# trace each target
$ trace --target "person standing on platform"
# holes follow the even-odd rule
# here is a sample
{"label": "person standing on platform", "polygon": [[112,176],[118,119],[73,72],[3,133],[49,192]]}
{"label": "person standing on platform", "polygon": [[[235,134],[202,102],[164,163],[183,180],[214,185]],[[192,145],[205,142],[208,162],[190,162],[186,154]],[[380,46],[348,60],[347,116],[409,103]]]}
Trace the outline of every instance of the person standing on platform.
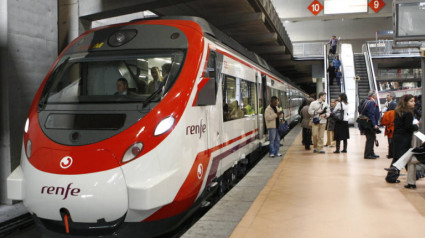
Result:
{"label": "person standing on platform", "polygon": [[306,150],[310,150],[310,146],[312,145],[312,128],[310,124],[311,116],[308,111],[312,100],[309,97],[306,101],[306,105],[301,109],[300,114],[302,118],[302,120],[301,124],[303,129],[302,132],[302,138],[303,146],[304,144]]}
{"label": "person standing on platform", "polygon": [[410,94],[406,94],[401,97],[398,105],[395,110],[394,126],[393,145],[393,153],[394,157],[392,163],[395,163],[411,146],[413,132],[418,130],[419,120],[414,120],[414,116],[413,112],[415,105],[415,97]]}
{"label": "person standing on platform", "polygon": [[270,105],[265,109],[265,119],[267,130],[268,128],[269,140],[270,144],[269,145],[270,150],[269,152],[269,156],[272,157],[278,156],[282,156],[283,155],[279,153],[280,141],[280,137],[278,132],[277,129],[279,125],[279,121],[282,116],[283,118],[283,113],[278,107],[278,99],[276,96],[272,96],[271,99]]}
{"label": "person standing on platform", "polygon": [[387,157],[388,159],[393,158],[393,139],[392,141],[394,130],[394,121],[395,115],[394,111],[397,105],[396,101],[395,100],[395,93],[393,92],[388,92],[386,97],[387,101],[385,104],[383,111],[384,113],[381,119],[381,125],[385,126],[385,136],[387,136],[388,142],[388,153]]}
{"label": "person standing on platform", "polygon": [[318,99],[310,104],[308,112],[313,117],[312,132],[313,144],[314,148],[313,153],[326,153],[323,149],[323,145],[324,133],[326,125],[327,119],[330,115],[329,107],[325,101],[326,97],[326,92],[319,92]]}
{"label": "person standing on platform", "polygon": [[[338,101],[339,101],[336,105],[334,109],[334,112],[338,111],[342,111],[343,113],[343,120],[341,121],[337,121],[335,124],[334,133],[334,137],[336,141],[336,149],[333,153],[347,153],[347,148],[348,144],[347,140],[351,137],[349,136],[348,115],[348,101],[347,96],[344,92],[339,95]],[[340,145],[341,139],[344,143],[343,144],[343,150],[340,151]]]}
{"label": "person standing on platform", "polygon": [[[327,120],[326,128],[327,140],[325,147],[330,146],[328,147],[333,147],[335,144],[334,140],[334,136],[335,120],[331,117],[330,116]],[[336,100],[335,99],[331,99],[330,104],[330,109],[331,113],[333,112],[336,104]]]}
{"label": "person standing on platform", "polygon": [[394,92],[387,92],[386,98],[386,102],[384,106],[383,113],[387,112],[385,111],[395,110],[395,109],[397,106],[397,102],[395,100],[396,96]]}
{"label": "person standing on platform", "polygon": [[[394,157],[391,164],[395,164],[411,147],[411,143],[413,135],[413,132],[418,130],[419,121],[414,118],[415,97],[410,94],[406,94],[401,97],[397,106],[395,110],[394,129],[393,142],[393,153]],[[398,183],[401,182],[397,179],[399,175],[399,170],[397,171],[389,171],[385,179],[389,183]]]}
{"label": "person standing on platform", "polygon": [[368,98],[364,101],[361,107],[360,113],[368,117],[371,124],[371,128],[361,128],[362,132],[366,135],[366,139],[364,155],[364,159],[375,159],[380,157],[374,153],[374,145],[376,138],[376,131],[379,130],[378,124],[379,120],[379,108],[377,104],[377,97],[375,91],[371,90],[368,94]]}

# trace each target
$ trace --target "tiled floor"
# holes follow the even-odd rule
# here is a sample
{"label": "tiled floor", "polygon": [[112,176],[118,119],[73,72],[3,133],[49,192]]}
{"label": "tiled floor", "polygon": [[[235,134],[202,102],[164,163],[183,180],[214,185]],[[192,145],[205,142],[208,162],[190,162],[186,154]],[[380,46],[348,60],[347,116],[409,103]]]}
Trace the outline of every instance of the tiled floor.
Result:
{"label": "tiled floor", "polygon": [[401,184],[388,184],[383,180],[387,172],[382,169],[389,166],[390,162],[385,156],[387,151],[387,138],[382,135],[377,135],[381,145],[374,151],[382,157],[375,160],[367,160],[363,159],[365,136],[361,136],[356,128],[350,128],[351,137],[349,141],[348,154],[333,154],[334,148],[326,148],[326,154],[314,154],[310,151],[305,151],[301,143],[301,132],[286,154],[282,162],[231,235],[232,238],[283,237],[295,238],[370,237],[382,238],[425,237],[425,179],[417,181],[417,190],[409,190],[402,187],[406,184],[406,171],[402,171]]}

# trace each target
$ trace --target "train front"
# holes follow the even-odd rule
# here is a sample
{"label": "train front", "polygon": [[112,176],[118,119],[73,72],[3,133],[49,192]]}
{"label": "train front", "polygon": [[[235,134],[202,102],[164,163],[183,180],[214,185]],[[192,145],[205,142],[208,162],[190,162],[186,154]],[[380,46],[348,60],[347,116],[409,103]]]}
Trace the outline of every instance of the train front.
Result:
{"label": "train front", "polygon": [[[154,234],[148,229],[157,220],[167,220],[166,215],[161,214],[161,208],[173,202],[185,179],[180,170],[179,160],[169,163],[157,151],[158,144],[164,144],[179,122],[189,99],[200,62],[199,57],[202,53],[202,35],[197,24],[188,21],[158,20],[143,21],[107,27],[87,32],[72,42],[57,60],[36,95],[26,123],[22,149],[21,164],[8,178],[8,196],[12,199],[21,200],[34,217],[38,225],[45,231],[58,238],[60,234],[83,236],[89,235],[104,236],[122,234],[129,238],[131,234],[141,237]],[[149,224],[142,229],[136,228],[137,233],[125,232],[126,228],[138,227],[142,224]],[[167,148],[172,149],[176,145],[171,145]],[[166,230],[166,224],[161,229]]]}

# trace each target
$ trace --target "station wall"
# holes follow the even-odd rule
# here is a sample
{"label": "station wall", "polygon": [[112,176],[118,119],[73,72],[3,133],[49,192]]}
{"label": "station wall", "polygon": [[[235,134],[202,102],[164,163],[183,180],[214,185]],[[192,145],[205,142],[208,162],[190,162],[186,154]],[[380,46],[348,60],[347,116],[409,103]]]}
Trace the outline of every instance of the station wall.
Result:
{"label": "station wall", "polygon": [[2,53],[1,56],[1,78],[0,129],[0,203],[11,204],[11,200],[7,200],[6,187],[6,180],[8,175],[19,165],[23,131],[29,108],[35,94],[48,71],[58,54],[57,9],[57,1],[31,0],[22,0],[18,1],[6,0],[2,0],[0,10],[0,22],[2,39],[1,44]]}

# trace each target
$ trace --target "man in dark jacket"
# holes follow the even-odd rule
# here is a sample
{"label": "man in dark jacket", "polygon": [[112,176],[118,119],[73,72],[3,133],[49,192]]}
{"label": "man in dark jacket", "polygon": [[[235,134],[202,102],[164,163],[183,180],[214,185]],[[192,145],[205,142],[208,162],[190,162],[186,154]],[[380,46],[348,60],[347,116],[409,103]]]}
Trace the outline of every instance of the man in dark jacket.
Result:
{"label": "man in dark jacket", "polygon": [[375,159],[380,157],[374,153],[374,145],[376,138],[376,131],[380,129],[378,126],[380,117],[379,108],[377,104],[377,96],[374,90],[368,93],[368,97],[362,105],[360,113],[365,116],[369,117],[369,123],[371,124],[370,128],[360,128],[366,136],[366,141],[364,155],[364,159]]}

